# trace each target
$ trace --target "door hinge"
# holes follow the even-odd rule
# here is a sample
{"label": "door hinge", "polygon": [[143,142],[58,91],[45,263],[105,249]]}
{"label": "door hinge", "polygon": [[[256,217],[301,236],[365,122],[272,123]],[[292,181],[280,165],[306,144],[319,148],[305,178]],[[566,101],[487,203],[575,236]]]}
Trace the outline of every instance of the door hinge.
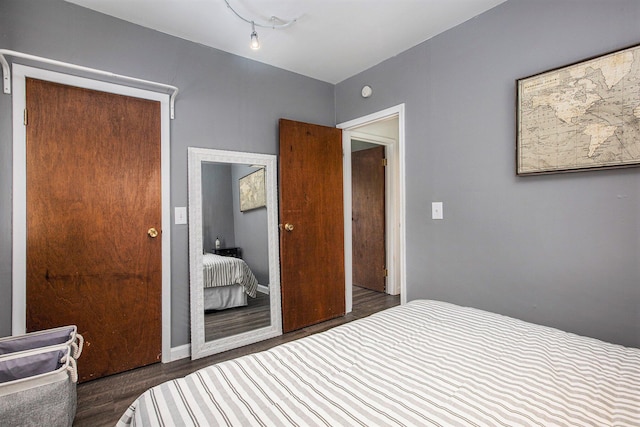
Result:
{"label": "door hinge", "polygon": [[383,159],[382,160],[382,166],[385,167],[387,166],[387,159],[385,158]]}
{"label": "door hinge", "polygon": [[388,277],[388,269],[384,268],[383,271],[383,277]]}
{"label": "door hinge", "polygon": [[23,124],[25,127],[28,123],[28,110],[25,108],[23,112]]}

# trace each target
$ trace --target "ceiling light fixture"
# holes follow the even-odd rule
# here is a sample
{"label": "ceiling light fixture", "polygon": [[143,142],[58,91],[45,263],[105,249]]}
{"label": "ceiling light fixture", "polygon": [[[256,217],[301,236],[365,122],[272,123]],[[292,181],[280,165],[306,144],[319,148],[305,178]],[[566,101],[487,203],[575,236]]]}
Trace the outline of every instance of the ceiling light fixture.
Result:
{"label": "ceiling light fixture", "polygon": [[251,49],[256,50],[260,49],[260,43],[258,37],[258,35],[255,29],[255,24],[252,20],[251,24],[252,26],[251,40],[250,45]]}
{"label": "ceiling light fixture", "polygon": [[260,48],[260,44],[257,33],[255,27],[277,29],[283,29],[288,27],[297,21],[298,18],[287,21],[280,19],[275,16],[271,16],[268,24],[263,24],[257,23],[253,20],[246,19],[242,16],[230,5],[228,0],[224,0],[228,8],[240,19],[250,24],[251,24],[250,46],[252,50],[257,50]]}

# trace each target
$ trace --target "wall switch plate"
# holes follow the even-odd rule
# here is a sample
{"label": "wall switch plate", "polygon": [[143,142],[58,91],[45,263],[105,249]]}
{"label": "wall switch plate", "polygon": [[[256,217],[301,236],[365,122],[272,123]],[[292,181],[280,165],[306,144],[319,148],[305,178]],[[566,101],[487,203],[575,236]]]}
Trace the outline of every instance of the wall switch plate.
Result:
{"label": "wall switch plate", "polygon": [[443,219],[443,202],[432,202],[432,219],[436,220]]}
{"label": "wall switch plate", "polygon": [[175,212],[174,216],[176,225],[180,225],[187,224],[187,208],[185,207],[175,207]]}

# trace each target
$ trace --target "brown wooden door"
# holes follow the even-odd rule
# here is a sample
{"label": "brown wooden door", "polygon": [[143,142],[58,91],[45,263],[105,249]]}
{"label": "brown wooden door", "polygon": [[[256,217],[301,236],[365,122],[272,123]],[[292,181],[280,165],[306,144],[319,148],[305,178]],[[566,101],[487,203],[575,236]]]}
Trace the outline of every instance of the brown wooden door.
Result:
{"label": "brown wooden door", "polygon": [[386,264],[385,237],[385,168],[384,164],[385,150],[383,146],[352,152],[352,222],[353,280],[354,285],[381,292],[385,292],[386,277],[385,272]]}
{"label": "brown wooden door", "polygon": [[[340,129],[280,119],[280,190],[280,221],[283,225],[280,232],[283,330],[287,332],[343,315],[345,311],[343,191],[342,154],[342,133]],[[287,231],[287,224],[293,226],[293,230]]]}
{"label": "brown wooden door", "polygon": [[80,380],[97,378],[159,361],[161,353],[161,237],[151,238],[147,232],[152,226],[161,232],[160,106],[156,102],[30,79],[26,83],[26,102],[28,114],[27,134],[27,330],[31,331],[75,323],[85,339],[85,348],[78,362]]}

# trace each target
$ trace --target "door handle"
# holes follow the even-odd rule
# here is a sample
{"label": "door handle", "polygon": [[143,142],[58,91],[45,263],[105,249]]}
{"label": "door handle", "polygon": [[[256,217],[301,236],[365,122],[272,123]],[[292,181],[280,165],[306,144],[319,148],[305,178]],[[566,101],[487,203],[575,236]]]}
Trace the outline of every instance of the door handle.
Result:
{"label": "door handle", "polygon": [[289,232],[293,231],[294,227],[294,225],[289,223],[287,223],[284,225],[284,229],[288,232]]}
{"label": "door handle", "polygon": [[156,238],[158,235],[159,234],[157,230],[153,227],[147,231],[147,234],[152,238]]}

